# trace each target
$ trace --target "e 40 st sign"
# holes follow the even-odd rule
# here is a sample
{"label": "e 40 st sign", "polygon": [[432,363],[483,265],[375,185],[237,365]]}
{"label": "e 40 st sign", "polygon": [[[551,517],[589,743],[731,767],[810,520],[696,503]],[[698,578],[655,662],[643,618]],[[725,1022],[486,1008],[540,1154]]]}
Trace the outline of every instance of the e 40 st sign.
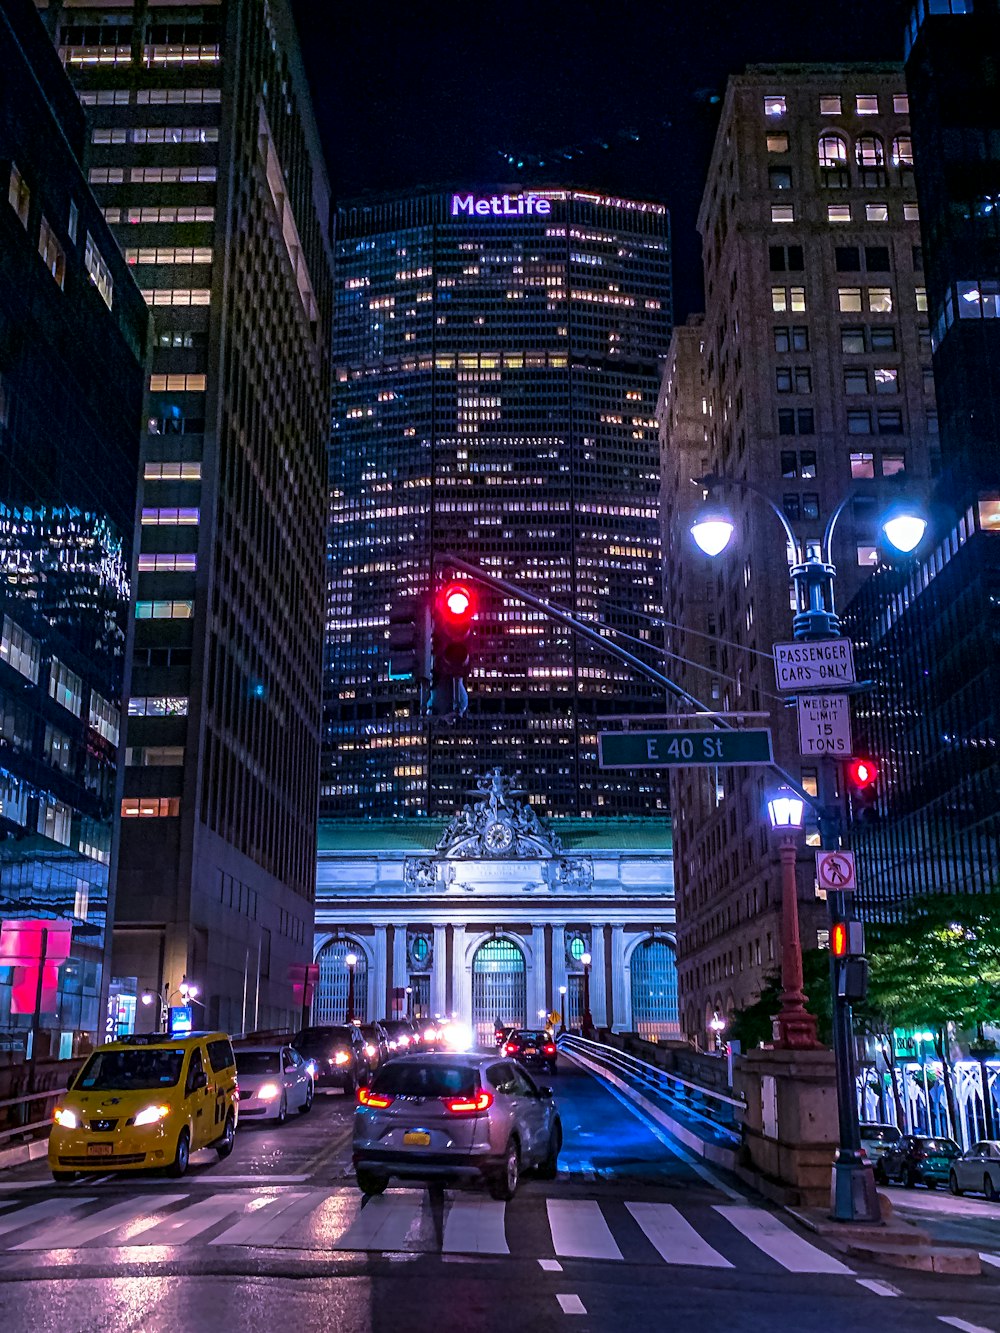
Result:
{"label": "e 40 st sign", "polygon": [[699,766],[738,765],[765,765],[773,763],[770,728],[734,731],[696,731],[599,733],[599,764],[601,768],[657,768],[675,765]]}

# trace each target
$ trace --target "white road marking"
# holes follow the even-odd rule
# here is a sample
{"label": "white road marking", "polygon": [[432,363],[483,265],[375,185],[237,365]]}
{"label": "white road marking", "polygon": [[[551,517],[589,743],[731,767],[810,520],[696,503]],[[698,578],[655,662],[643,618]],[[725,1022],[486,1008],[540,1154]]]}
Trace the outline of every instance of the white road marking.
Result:
{"label": "white road marking", "polygon": [[[10,1248],[20,1251],[45,1249],[49,1250],[74,1249],[87,1245],[90,1241],[126,1226],[145,1215],[142,1206],[133,1198],[101,1210],[85,1217],[68,1220],[61,1218],[35,1236]],[[157,1196],[157,1206],[161,1208],[186,1199],[188,1195],[182,1193]]]}
{"label": "white road marking", "polygon": [[875,1279],[858,1278],[856,1280],[859,1285],[877,1295],[885,1297],[898,1297],[902,1294],[899,1289],[886,1282]]}
{"label": "white road marking", "polygon": [[725,1268],[733,1268],[732,1264],[706,1242],[673,1205],[641,1202],[625,1204],[627,1209],[664,1260],[670,1264]]}
{"label": "white road marking", "polygon": [[245,1192],[232,1192],[198,1200],[165,1219],[150,1222],[149,1226],[137,1228],[128,1244],[140,1246],[154,1246],[182,1244],[206,1231],[231,1213],[241,1211],[246,1205],[250,1196]]}
{"label": "white road marking", "polygon": [[557,1260],[544,1258],[538,1260],[539,1265],[542,1270],[548,1272],[563,1272],[562,1266]]}
{"label": "white road marking", "polygon": [[572,1294],[558,1294],[556,1298],[563,1313],[569,1315],[584,1315],[587,1313],[586,1308],[578,1295]]}
{"label": "white road marking", "polygon": [[509,1254],[505,1233],[505,1204],[500,1201],[472,1195],[458,1195],[452,1198],[444,1221],[442,1251],[453,1253]]}
{"label": "white road marking", "polygon": [[944,1323],[961,1331],[961,1333],[992,1333],[992,1330],[979,1326],[955,1316],[938,1316],[939,1321]]}
{"label": "white road marking", "polygon": [[546,1204],[554,1251],[561,1257],[621,1260],[623,1256],[613,1237],[601,1210],[600,1204],[595,1201],[580,1201],[548,1198]]}
{"label": "white road marking", "polygon": [[994,1267],[1000,1267],[1000,1255],[986,1252],[980,1252],[980,1259],[984,1262]]}
{"label": "white road marking", "polygon": [[[278,1239],[299,1217],[304,1212],[311,1211],[322,1202],[322,1196],[292,1192],[266,1200],[262,1206],[242,1217],[218,1236],[209,1241],[211,1246],[255,1244],[266,1245]],[[309,1202],[311,1207],[298,1209],[295,1216],[289,1216],[289,1209],[302,1200]]]}
{"label": "white road marking", "polygon": [[91,1197],[73,1197],[71,1201],[64,1198],[49,1199],[3,1215],[0,1219],[0,1235],[4,1235],[56,1215],[64,1220],[67,1209],[74,1209],[95,1201]]}
{"label": "white road marking", "polygon": [[852,1275],[852,1270],[841,1262],[803,1239],[766,1210],[746,1205],[740,1206],[716,1205],[715,1210],[735,1227],[745,1238],[787,1270],[792,1272],[821,1273]]}
{"label": "white road marking", "polygon": [[330,1247],[336,1250],[365,1250],[398,1251],[408,1248],[407,1241],[418,1237],[424,1215],[425,1193],[420,1192],[394,1194],[370,1197],[351,1226]]}

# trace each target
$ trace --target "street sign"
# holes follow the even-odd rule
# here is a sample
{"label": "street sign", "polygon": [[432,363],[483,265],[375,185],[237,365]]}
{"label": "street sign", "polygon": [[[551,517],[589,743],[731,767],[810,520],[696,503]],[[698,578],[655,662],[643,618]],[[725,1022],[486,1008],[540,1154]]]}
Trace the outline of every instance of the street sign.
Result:
{"label": "street sign", "polygon": [[599,738],[599,767],[639,769],[672,766],[764,765],[772,763],[771,731],[767,728],[733,731],[697,731],[600,733]]}
{"label": "street sign", "polygon": [[837,757],[849,757],[852,752],[850,705],[848,696],[844,694],[798,696],[797,707],[800,755],[831,755]]}
{"label": "street sign", "polygon": [[817,881],[819,889],[829,892],[853,892],[856,886],[854,853],[847,851],[818,851],[816,857]]}
{"label": "street sign", "polygon": [[839,637],[831,639],[808,642],[779,643],[774,645],[774,656],[778,690],[828,689],[835,685],[852,684],[856,681],[852,642],[849,638]]}

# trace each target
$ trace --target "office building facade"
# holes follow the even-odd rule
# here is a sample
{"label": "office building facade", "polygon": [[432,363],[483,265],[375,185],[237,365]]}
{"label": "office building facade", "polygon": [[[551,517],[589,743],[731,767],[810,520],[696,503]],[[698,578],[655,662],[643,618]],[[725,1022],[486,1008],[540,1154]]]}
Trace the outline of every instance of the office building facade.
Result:
{"label": "office building facade", "polygon": [[123,727],[135,513],[149,320],[145,305],[85,179],[85,117],[30,0],[10,0],[0,14],[0,183],[0,568],[0,716],[0,1041],[2,1049],[68,1058],[103,1036],[118,846],[115,834],[123,778],[119,744]]}
{"label": "office building facade", "polygon": [[[785,538],[778,517],[740,482],[754,486],[782,510],[805,554],[818,553],[826,525],[846,497],[832,540],[841,608],[881,560],[876,516],[901,483],[926,487],[936,449],[937,421],[906,90],[901,68],[891,65],[752,66],[728,85],[699,221],[705,262],[706,310],[700,333],[678,330],[668,359],[661,398],[666,562],[684,573],[667,583],[667,619],[679,627],[669,646],[684,658],[682,682],[712,708],[772,729],[776,759],[815,792],[816,763],[800,756],[795,717],[778,699],[771,653],[773,642],[791,639],[791,609]],[[780,872],[764,805],[777,777],[766,768],[677,771],[671,789],[675,844],[681,1019],[688,1037],[705,1044],[710,1022],[750,1003],[780,964]],[[691,550],[688,527],[701,495],[687,479],[712,472],[734,479],[715,496],[732,510],[737,532],[729,549],[713,562]],[[800,918],[805,948],[823,940],[825,910],[816,898],[812,828],[799,857]]]}
{"label": "office building facade", "polygon": [[484,767],[520,775],[539,814],[580,818],[667,813],[664,775],[602,772],[597,765],[597,733],[616,717],[663,712],[664,691],[510,596],[481,589],[465,715],[453,721],[421,716],[416,686],[389,677],[388,622],[394,609],[427,597],[451,553],[585,619],[623,632],[622,644],[659,663],[662,570],[658,521],[657,361],[670,339],[671,291],[668,215],[659,204],[559,190],[507,191],[423,195],[344,208],[337,216],[333,418],[324,759],[321,809],[331,818],[454,815]]}
{"label": "office building facade", "polygon": [[282,0],[230,0],[193,4],[67,3],[42,6],[54,42],[88,112],[90,179],[156,321],[145,435],[132,694],[129,709],[114,971],[159,1000],[146,1009],[145,1026],[161,1022],[184,980],[201,988],[195,1019],[233,1031],[284,1025],[294,1012],[289,967],[308,958],[312,925],[321,707],[321,651],[331,292],[328,190],[289,6]]}

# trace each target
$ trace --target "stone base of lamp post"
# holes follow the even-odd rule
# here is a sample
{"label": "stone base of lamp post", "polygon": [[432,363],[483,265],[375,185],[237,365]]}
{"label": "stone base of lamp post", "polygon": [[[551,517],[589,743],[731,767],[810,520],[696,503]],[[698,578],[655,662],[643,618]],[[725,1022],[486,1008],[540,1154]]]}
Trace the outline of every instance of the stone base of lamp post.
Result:
{"label": "stone base of lamp post", "polygon": [[803,1007],[804,997],[799,994],[797,1006],[793,996],[789,1003],[789,997],[782,995],[782,1010],[772,1019],[774,1044],[776,1048],[796,1050],[813,1050],[822,1049],[822,1045],[817,1036],[817,1019]]}

